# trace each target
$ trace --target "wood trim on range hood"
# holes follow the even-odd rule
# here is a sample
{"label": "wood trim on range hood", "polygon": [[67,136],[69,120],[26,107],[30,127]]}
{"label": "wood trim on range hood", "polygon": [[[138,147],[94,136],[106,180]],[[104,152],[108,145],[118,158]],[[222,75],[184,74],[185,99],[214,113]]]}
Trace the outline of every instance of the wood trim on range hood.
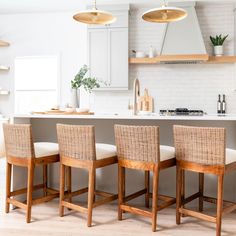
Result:
{"label": "wood trim on range hood", "polygon": [[192,54],[188,55],[162,55],[158,57],[160,63],[186,63],[184,62],[190,63],[194,63],[207,61],[209,59],[209,55],[207,54]]}

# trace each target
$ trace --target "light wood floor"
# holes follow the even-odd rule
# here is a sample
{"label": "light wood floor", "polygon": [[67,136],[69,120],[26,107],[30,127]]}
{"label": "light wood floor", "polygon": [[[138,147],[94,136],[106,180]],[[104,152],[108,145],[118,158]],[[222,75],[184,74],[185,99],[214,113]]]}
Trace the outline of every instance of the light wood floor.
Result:
{"label": "light wood floor", "polygon": [[[33,222],[29,224],[25,224],[25,211],[18,209],[12,211],[8,214],[0,213],[0,235],[9,236],[20,236],[18,235],[31,236],[87,236],[91,235],[96,236],[129,236],[133,235],[137,236],[141,235],[180,236],[215,236],[215,228],[214,224],[204,222],[191,218],[184,218],[182,223],[179,227],[175,223],[175,209],[173,208],[166,209],[158,213],[158,231],[154,233],[151,232],[151,224],[149,219],[128,214],[124,214],[125,218],[123,221],[117,221],[117,209],[116,205],[108,205],[95,208],[93,214],[93,227],[87,229],[86,222],[86,216],[82,214],[71,211],[71,212],[66,211],[66,216],[60,218],[58,215],[58,201],[55,201],[39,205],[33,207],[33,211],[32,218]],[[232,213],[224,217],[223,222],[222,236],[231,236],[236,235],[236,213]]]}

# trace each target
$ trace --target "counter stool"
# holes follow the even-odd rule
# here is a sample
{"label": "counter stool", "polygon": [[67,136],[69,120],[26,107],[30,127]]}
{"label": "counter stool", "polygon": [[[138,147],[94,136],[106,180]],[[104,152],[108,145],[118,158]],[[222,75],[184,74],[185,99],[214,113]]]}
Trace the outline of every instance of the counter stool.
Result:
{"label": "counter stool", "polygon": [[[236,204],[228,201],[223,201],[223,189],[224,175],[232,171],[236,171],[236,150],[226,149],[226,132],[224,128],[193,127],[183,126],[174,126],[174,135],[177,164],[177,191],[176,223],[180,225],[181,219],[181,215],[190,216],[211,222],[216,223],[216,236],[221,236],[221,230],[222,214],[229,213],[236,209]],[[184,190],[183,175],[186,170],[199,173],[199,191],[186,199],[183,195]],[[208,197],[204,196],[204,174],[213,174],[217,176],[218,180],[218,189],[217,198]],[[204,201],[217,204],[217,212],[216,217],[207,215],[202,213],[203,209],[203,203]],[[184,205],[197,198],[199,198],[199,212],[187,209]],[[225,202],[225,207],[223,210],[223,205]]]}
{"label": "counter stool", "polygon": [[[9,213],[10,204],[23,209],[27,210],[26,218],[26,222],[30,224],[31,218],[31,209],[33,205],[52,200],[54,198],[59,197],[59,191],[49,188],[47,180],[48,178],[47,169],[47,165],[53,163],[59,162],[59,157],[58,144],[54,143],[41,142],[37,143],[33,143],[32,130],[31,125],[25,124],[26,125],[20,124],[3,124],[6,154],[7,165],[6,170],[6,213]],[[28,173],[27,188],[11,191],[11,183],[12,165],[28,168]],[[34,179],[34,173],[35,167],[40,165],[43,167],[43,183],[33,186]],[[32,199],[32,195],[34,190],[38,190],[42,188],[44,196],[36,199]],[[27,195],[26,203],[21,202],[13,198],[18,195],[24,194],[25,192]]]}
{"label": "counter stool", "polygon": [[[175,166],[176,162],[175,157],[175,151],[173,147],[167,146],[160,146],[159,139],[159,127],[155,126],[135,126],[115,125],[115,136],[117,148],[118,162],[118,184],[119,188],[118,195],[119,202],[118,213],[118,219],[122,221],[122,212],[128,212],[152,218],[152,231],[156,231],[156,225],[157,211],[165,208],[175,203],[175,198],[170,197],[168,196],[158,195],[159,173],[162,170]],[[141,170],[145,170],[145,189],[139,191],[128,196],[125,196],[125,169],[127,168]],[[148,209],[149,205],[149,198],[152,197],[152,210],[150,211],[141,209],[128,205],[126,202],[145,194],[145,204]],[[150,171],[153,171],[153,188],[152,195],[149,191],[149,179]],[[161,205],[157,205],[158,199],[164,201]]]}
{"label": "counter stool", "polygon": [[[117,159],[116,148],[114,145],[104,144],[95,144],[95,130],[94,126],[87,126],[69,125],[57,124],[57,132],[59,147],[61,161],[60,162],[60,211],[59,213],[61,217],[64,215],[64,207],[88,214],[87,225],[89,228],[92,224],[92,209],[103,204],[110,202],[118,198],[118,195],[96,190],[95,184],[96,176],[96,169],[111,165],[117,163]],[[89,180],[88,187],[72,192],[71,189],[71,167],[87,169],[89,173]],[[88,192],[88,201],[87,208],[72,203],[72,197],[82,194]],[[65,166],[68,172],[67,177],[69,177],[67,189],[70,189],[69,193],[65,194],[64,190],[65,186]],[[104,197],[100,200],[96,201],[95,196],[96,195]]]}

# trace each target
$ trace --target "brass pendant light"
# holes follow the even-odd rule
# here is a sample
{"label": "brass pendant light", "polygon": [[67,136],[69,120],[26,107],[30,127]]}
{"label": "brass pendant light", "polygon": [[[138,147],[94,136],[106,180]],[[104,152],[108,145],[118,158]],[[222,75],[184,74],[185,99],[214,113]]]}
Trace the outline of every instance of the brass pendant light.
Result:
{"label": "brass pendant light", "polygon": [[167,4],[165,0],[164,0],[164,4],[162,7],[151,9],[145,12],[142,16],[143,20],[150,22],[159,23],[166,23],[178,21],[184,19],[187,15],[187,11],[184,9],[176,7],[167,6]]}
{"label": "brass pendant light", "polygon": [[79,12],[75,15],[72,17],[77,21],[87,24],[102,24],[100,25],[110,24],[116,21],[116,17],[114,17],[111,13],[104,11],[98,10],[97,7],[96,0],[94,2],[94,7],[91,9]]}

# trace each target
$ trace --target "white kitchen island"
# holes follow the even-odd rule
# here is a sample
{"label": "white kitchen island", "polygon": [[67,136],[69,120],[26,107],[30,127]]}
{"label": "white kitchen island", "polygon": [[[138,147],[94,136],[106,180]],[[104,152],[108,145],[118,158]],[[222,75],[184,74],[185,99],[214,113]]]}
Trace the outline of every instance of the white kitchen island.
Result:
{"label": "white kitchen island", "polygon": [[[173,139],[172,128],[174,124],[200,126],[225,127],[227,131],[227,147],[236,149],[236,115],[229,115],[221,116],[215,115],[193,116],[162,116],[158,115],[144,116],[137,116],[122,114],[106,114],[84,115],[34,115],[28,114],[24,115],[14,115],[14,123],[31,123],[33,128],[34,141],[46,141],[57,142],[56,131],[56,123],[84,125],[94,125],[96,129],[96,142],[114,144],[114,124],[141,125],[156,125],[160,127],[160,142],[164,145],[173,145]],[[117,192],[117,168],[116,165],[97,171],[97,187],[102,190]],[[168,194],[175,196],[175,167],[162,172],[160,178],[160,193]],[[142,188],[144,183],[143,173],[139,171],[127,171],[127,193],[131,193]],[[236,173],[230,173],[225,179],[225,197],[229,200],[236,201]],[[73,170],[72,174],[74,179],[72,183],[76,183],[73,188],[84,187],[87,183],[87,173],[83,170]],[[19,168],[15,168],[13,176],[14,180],[14,188],[23,187],[26,183],[26,172]],[[187,173],[187,195],[198,190],[197,182],[198,178],[196,174],[191,173]],[[213,195],[216,193],[216,178],[210,175],[206,177],[206,183],[205,188],[206,194]],[[59,173],[58,164],[50,167],[50,184],[57,188],[59,185]],[[41,170],[37,170],[35,180],[37,183],[37,176],[41,174]]]}

